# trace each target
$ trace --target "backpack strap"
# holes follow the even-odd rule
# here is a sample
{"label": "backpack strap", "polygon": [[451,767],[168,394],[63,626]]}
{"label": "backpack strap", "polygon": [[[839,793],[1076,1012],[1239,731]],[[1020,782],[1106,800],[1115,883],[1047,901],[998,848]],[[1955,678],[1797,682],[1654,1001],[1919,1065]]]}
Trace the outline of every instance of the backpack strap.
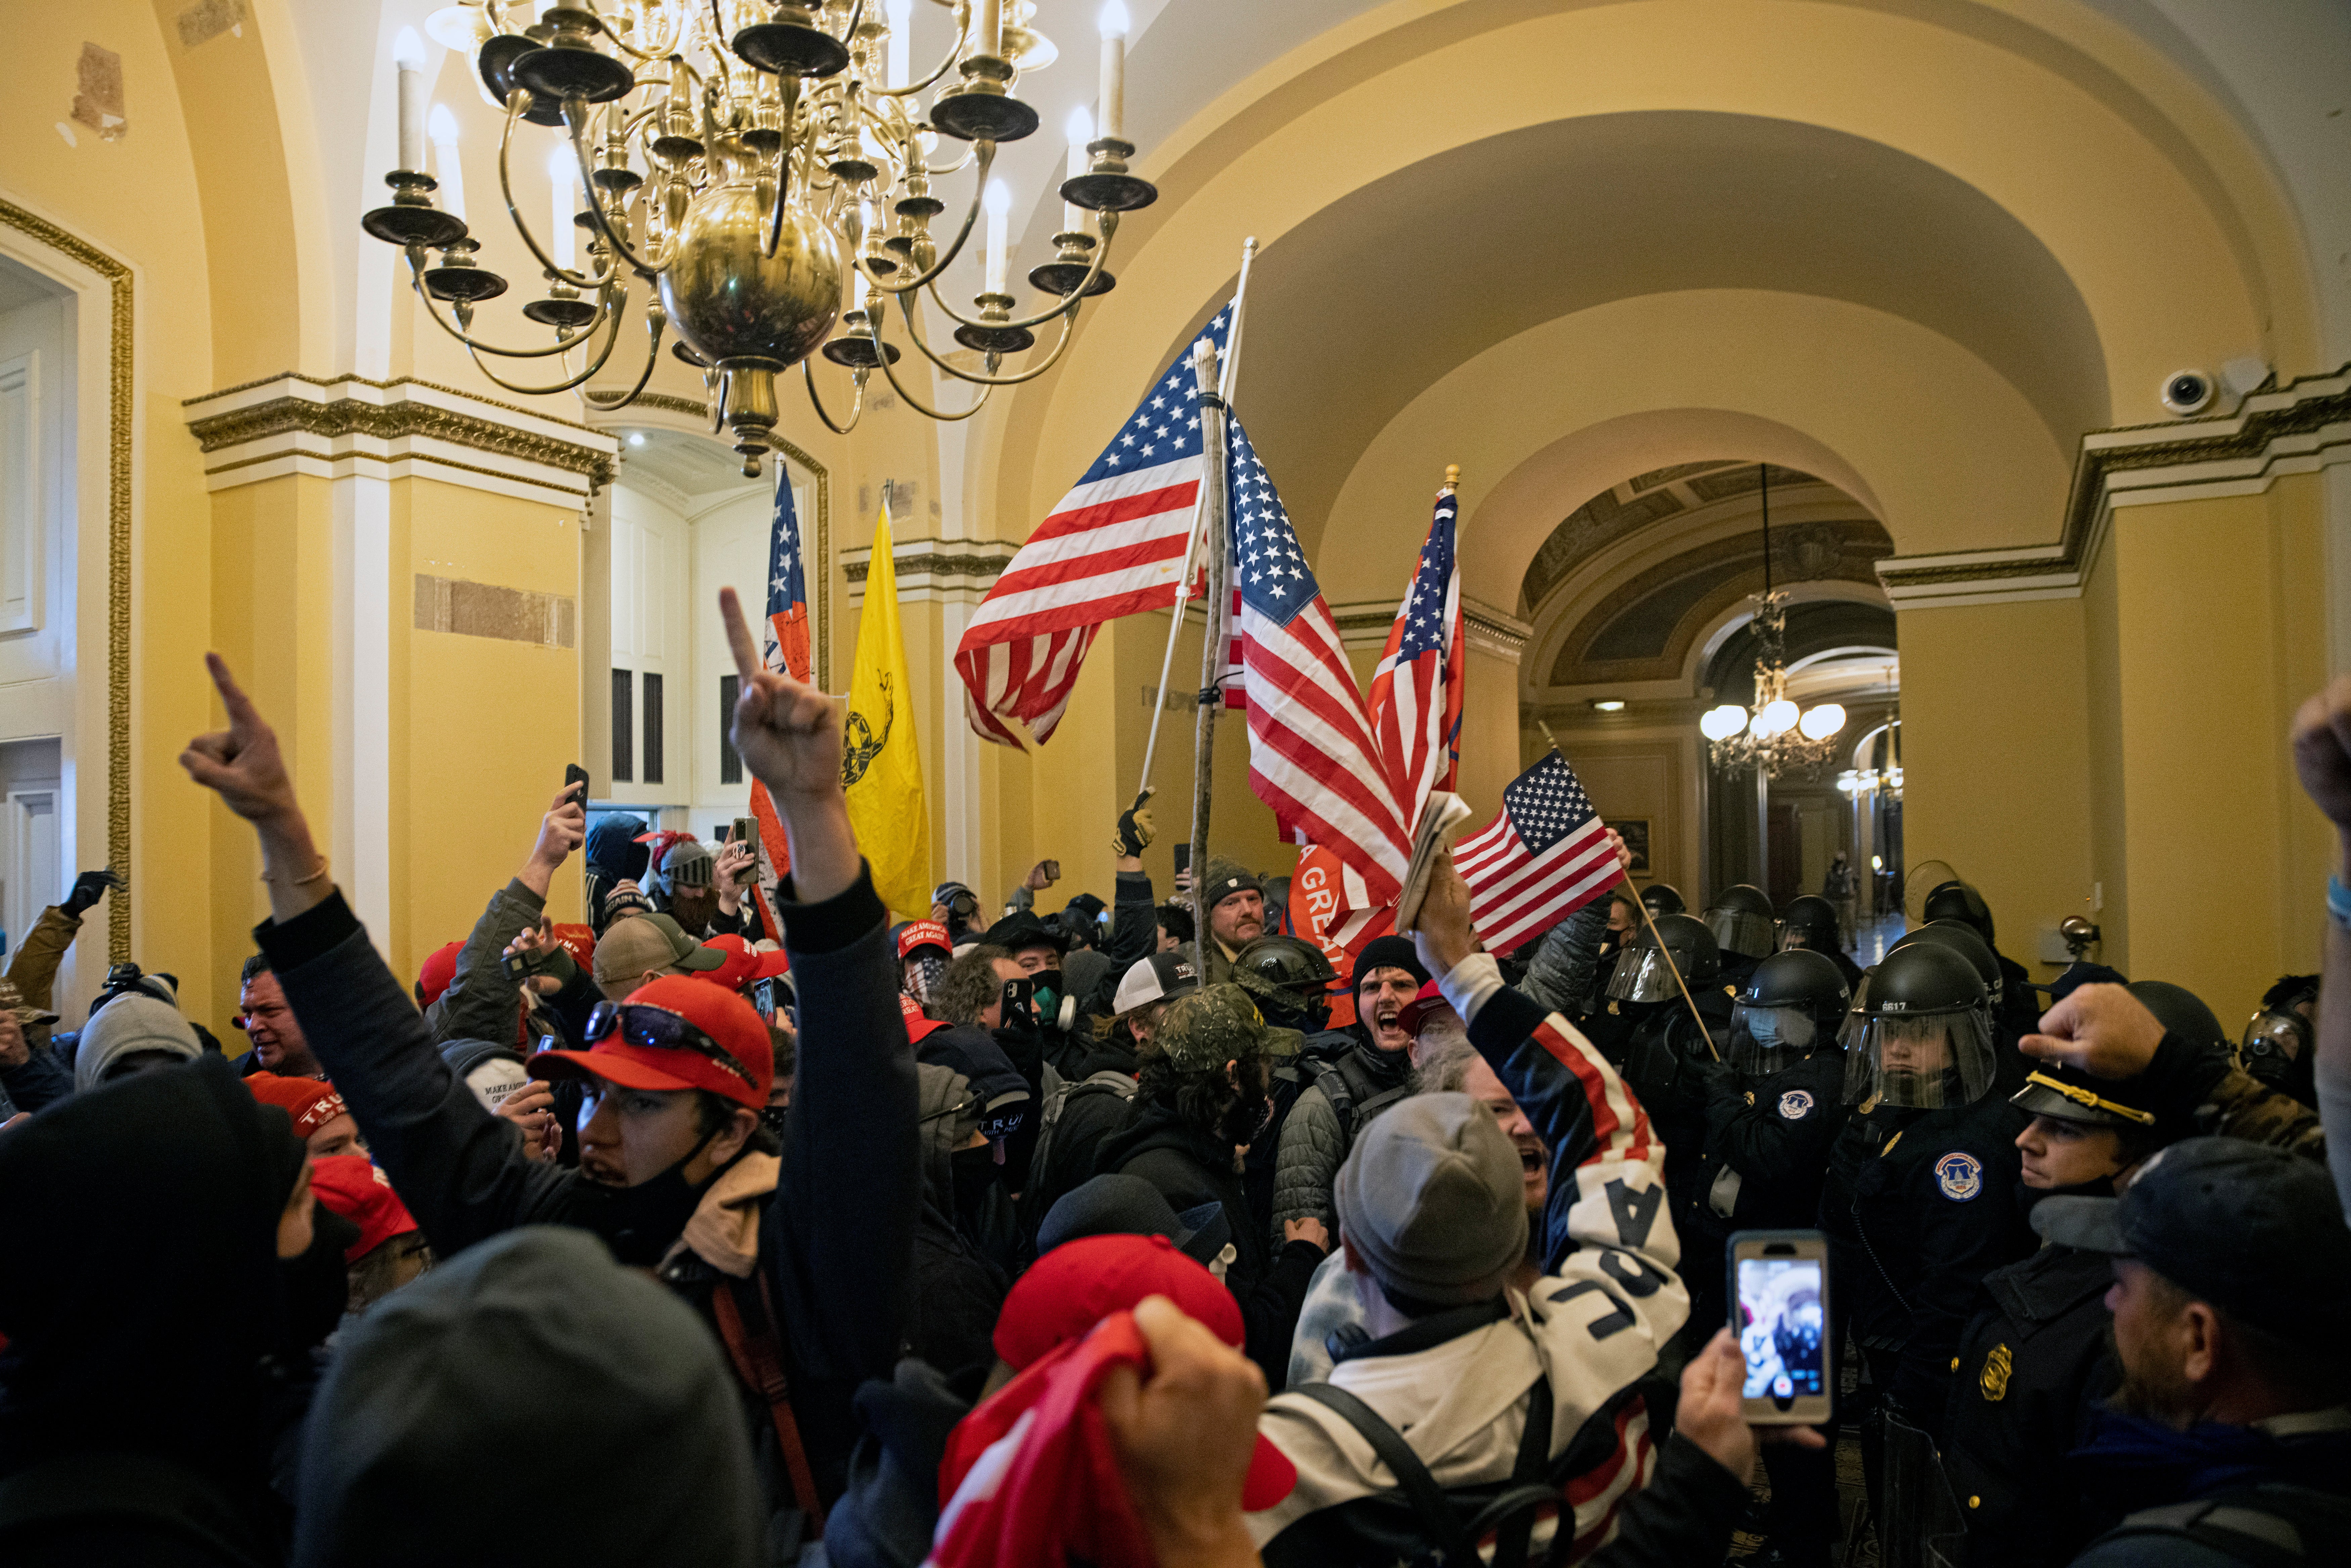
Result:
{"label": "backpack strap", "polygon": [[1490,1501],[1470,1522],[1467,1531],[1473,1542],[1480,1540],[1489,1529],[1497,1534],[1491,1568],[1521,1568],[1529,1555],[1536,1511],[1541,1503],[1559,1499],[1562,1490],[1548,1479],[1555,1401],[1548,1375],[1539,1377],[1531,1389],[1529,1406],[1510,1488]]}
{"label": "backpack strap", "polygon": [[2255,1568],[2299,1568],[2303,1564],[2333,1558],[2334,1552],[2351,1532],[2351,1500],[2307,1488],[2273,1483],[2225,1493],[2216,1497],[2139,1511],[2101,1538],[2099,1543],[2133,1538],[2164,1537],[2189,1540]]}
{"label": "backpack strap", "polygon": [[775,1335],[778,1320],[765,1272],[758,1276],[758,1287],[768,1323],[759,1333],[749,1331],[735,1299],[732,1281],[722,1278],[714,1287],[713,1306],[720,1335],[738,1376],[767,1402],[795,1500],[812,1523],[811,1537],[821,1539],[825,1514],[789,1399],[789,1392]]}
{"label": "backpack strap", "polygon": [[1357,1396],[1330,1383],[1307,1383],[1291,1390],[1335,1412],[1369,1443],[1380,1461],[1387,1467],[1448,1565],[1473,1564],[1479,1561],[1474,1540],[1466,1531],[1439,1484],[1400,1433]]}

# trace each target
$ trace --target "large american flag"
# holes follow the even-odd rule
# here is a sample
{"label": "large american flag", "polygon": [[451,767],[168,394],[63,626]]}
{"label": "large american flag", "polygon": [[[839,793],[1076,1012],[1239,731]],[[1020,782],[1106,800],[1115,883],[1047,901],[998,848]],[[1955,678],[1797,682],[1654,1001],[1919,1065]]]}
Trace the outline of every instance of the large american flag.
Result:
{"label": "large american flag", "polygon": [[1400,605],[1368,694],[1375,741],[1395,772],[1407,821],[1416,821],[1430,790],[1450,790],[1454,785],[1462,707],[1465,654],[1456,543],[1457,498],[1451,490],[1440,491],[1413,582]]}
{"label": "large american flag", "polygon": [[[967,687],[967,716],[977,733],[1005,745],[1019,746],[1013,721],[1025,723],[1040,744],[1050,737],[1065,710],[1085,654],[1103,621],[1176,605],[1186,549],[1192,535],[1203,463],[1196,377],[1189,346],[1134,411],[1084,475],[1023,545],[985,599],[959,642],[955,664]],[[1223,351],[1234,308],[1228,303],[1198,338]]]}
{"label": "large american flag", "polygon": [[1249,723],[1251,787],[1286,832],[1327,848],[1360,875],[1372,901],[1394,899],[1409,861],[1410,825],[1402,816],[1393,776],[1374,745],[1371,724],[1334,622],[1270,477],[1238,419],[1228,422],[1231,572],[1234,588],[1233,657],[1240,675],[1228,706],[1245,708]]}
{"label": "large american flag", "polygon": [[[768,629],[763,659],[764,667],[806,684],[810,678],[810,639],[799,530],[789,474],[778,461],[771,531],[766,614]],[[789,867],[789,846],[766,786],[755,778],[750,788],[751,810],[760,828],[757,883],[758,907],[770,936],[780,942],[783,933],[776,900],[777,888]]]}
{"label": "large american flag", "polygon": [[1472,923],[1489,949],[1508,953],[1604,893],[1622,873],[1605,827],[1565,759],[1554,749],[1505,789],[1503,810],[1489,825],[1454,847],[1453,862],[1470,889]]}

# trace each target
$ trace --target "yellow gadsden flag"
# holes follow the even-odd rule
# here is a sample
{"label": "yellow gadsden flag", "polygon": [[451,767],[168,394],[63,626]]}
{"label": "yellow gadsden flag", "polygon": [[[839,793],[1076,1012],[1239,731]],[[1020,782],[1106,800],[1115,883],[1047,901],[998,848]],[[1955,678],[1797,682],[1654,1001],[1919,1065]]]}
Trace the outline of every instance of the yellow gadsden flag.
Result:
{"label": "yellow gadsden flag", "polygon": [[875,529],[844,725],[842,774],[848,813],[879,894],[899,919],[927,916],[933,887],[928,821],[909,675],[900,620],[890,521],[885,505]]}

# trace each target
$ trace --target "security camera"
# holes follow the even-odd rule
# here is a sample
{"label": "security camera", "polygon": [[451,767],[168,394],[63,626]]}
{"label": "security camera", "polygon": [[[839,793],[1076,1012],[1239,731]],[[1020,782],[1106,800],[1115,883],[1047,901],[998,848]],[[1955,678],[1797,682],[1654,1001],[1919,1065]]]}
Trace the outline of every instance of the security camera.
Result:
{"label": "security camera", "polygon": [[2165,379],[2159,395],[2164,407],[2176,416],[2189,417],[2205,411],[2213,402],[2215,395],[2215,380],[2207,372],[2192,369],[2175,371]]}

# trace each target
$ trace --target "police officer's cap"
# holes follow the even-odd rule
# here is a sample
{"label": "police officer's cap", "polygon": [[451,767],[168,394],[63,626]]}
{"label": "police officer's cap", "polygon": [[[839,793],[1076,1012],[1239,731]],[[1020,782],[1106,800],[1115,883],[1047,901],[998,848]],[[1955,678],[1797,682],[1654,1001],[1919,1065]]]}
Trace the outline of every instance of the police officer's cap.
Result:
{"label": "police officer's cap", "polygon": [[2063,1062],[2043,1062],[2034,1067],[2022,1089],[2011,1097],[2011,1103],[2026,1113],[2092,1126],[2153,1129],[2158,1119],[2139,1080],[2119,1082],[2100,1079]]}

